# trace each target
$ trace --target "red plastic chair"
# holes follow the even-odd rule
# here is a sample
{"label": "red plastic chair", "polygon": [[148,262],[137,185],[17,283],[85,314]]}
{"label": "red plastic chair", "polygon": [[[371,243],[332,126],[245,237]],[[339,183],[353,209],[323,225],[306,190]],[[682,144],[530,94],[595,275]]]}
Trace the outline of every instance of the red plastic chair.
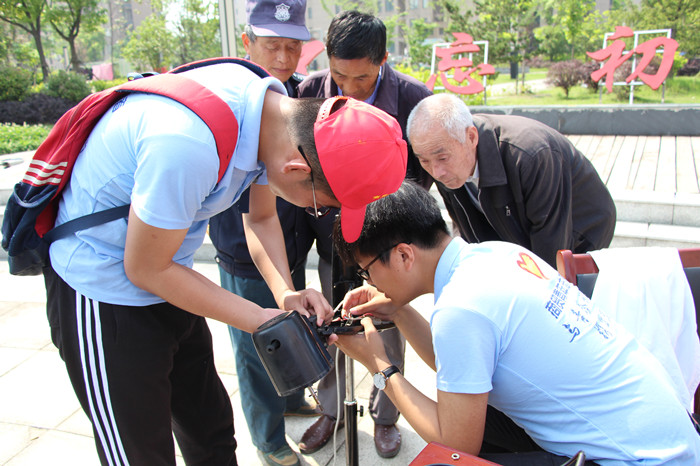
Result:
{"label": "red plastic chair", "polygon": [[[410,464],[409,466],[441,466],[445,465],[464,466],[500,466],[497,464],[446,446],[436,442],[430,442]],[[583,451],[580,451],[561,466],[583,466],[586,458]]]}

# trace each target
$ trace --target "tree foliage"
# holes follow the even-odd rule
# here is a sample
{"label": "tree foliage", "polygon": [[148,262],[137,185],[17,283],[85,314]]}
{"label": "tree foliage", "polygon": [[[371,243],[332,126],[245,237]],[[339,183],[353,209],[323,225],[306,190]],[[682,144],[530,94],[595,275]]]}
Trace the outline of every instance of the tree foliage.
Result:
{"label": "tree foliage", "polygon": [[570,51],[570,59],[574,59],[578,55],[586,52],[585,47],[586,39],[583,32],[592,24],[596,23],[597,14],[595,0],[564,0],[559,2],[559,10],[557,14],[558,23],[562,29]]}
{"label": "tree foliage", "polygon": [[175,53],[180,64],[219,55],[221,48],[219,33],[220,32],[218,10],[218,3],[208,0],[181,0],[176,3],[179,7],[179,17],[174,23],[177,39],[177,45]]}
{"label": "tree foliage", "polygon": [[100,24],[104,23],[106,19],[104,10],[99,5],[99,0],[54,0],[47,11],[46,16],[52,27],[59,36],[68,43],[68,47],[70,51],[70,59],[71,69],[76,72],[80,71],[81,63],[76,46],[76,40],[81,31],[90,32],[94,31]]}
{"label": "tree foliage", "polygon": [[692,56],[700,55],[700,30],[697,26],[700,21],[700,0],[642,0],[639,11],[637,27],[647,29],[655,29],[668,28],[672,29],[672,36],[679,44],[679,49]]}
{"label": "tree foliage", "polygon": [[11,56],[12,38],[11,36],[15,29],[8,24],[9,23],[0,22],[0,63],[8,65],[11,63]]}
{"label": "tree foliage", "polygon": [[605,32],[610,28],[614,29],[614,25],[611,26],[608,11],[604,16],[595,8],[595,0],[543,0],[542,17],[544,25],[535,30],[535,36],[539,42],[539,50],[551,60],[558,60],[580,58],[585,58],[585,52],[595,50],[601,46]]}
{"label": "tree foliage", "polygon": [[474,2],[475,8],[473,12],[469,11],[462,12],[458,0],[441,0],[449,16],[449,24],[446,32],[466,32],[476,39],[481,40],[489,40],[489,52],[495,61],[511,61],[514,56],[527,56],[533,49],[533,33],[537,10],[537,2],[533,0],[478,0]]}
{"label": "tree foliage", "polygon": [[583,35],[584,27],[585,22],[592,18],[593,14],[596,10],[595,5],[595,0],[557,0],[558,6],[558,12],[557,17],[564,32],[564,35],[570,47],[570,58],[574,59],[580,39]]}
{"label": "tree foliage", "polygon": [[141,71],[154,70],[158,71],[171,66],[175,57],[173,51],[177,47],[173,33],[166,28],[166,22],[164,16],[157,14],[153,14],[144,20],[129,36],[128,42],[122,49],[122,55]]}
{"label": "tree foliage", "polygon": [[404,32],[408,47],[410,65],[414,68],[418,68],[422,65],[429,65],[432,58],[432,47],[424,42],[431,34],[436,25],[435,23],[428,23],[422,17],[414,20],[408,25],[404,26]]}
{"label": "tree foliage", "polygon": [[34,41],[38,55],[43,77],[45,79],[49,76],[50,72],[49,66],[45,56],[42,40],[42,22],[44,10],[47,6],[47,0],[0,0],[0,20],[19,28],[31,35]]}
{"label": "tree foliage", "polygon": [[360,0],[321,0],[321,5],[324,10],[331,17],[335,16],[338,12],[349,10],[356,10],[373,15],[377,13],[378,9],[378,2],[374,1]]}
{"label": "tree foliage", "polygon": [[105,47],[107,39],[104,25],[102,25],[91,31],[81,30],[80,34],[76,39],[76,48],[78,49],[80,58],[87,62],[100,62],[104,60],[109,61],[109,57],[105,57]]}
{"label": "tree foliage", "polygon": [[533,32],[538,43],[539,54],[544,56],[550,61],[555,61],[563,59],[567,54],[569,48],[564,31],[554,23],[554,15],[549,15],[545,25],[537,28]]}
{"label": "tree foliage", "polygon": [[521,63],[536,50],[536,42],[533,31],[537,23],[538,0],[474,0],[475,7],[473,12],[469,10],[462,11],[460,0],[436,0],[447,14],[449,24],[446,32],[467,32],[477,40],[489,40],[489,53],[491,62],[508,62]]}

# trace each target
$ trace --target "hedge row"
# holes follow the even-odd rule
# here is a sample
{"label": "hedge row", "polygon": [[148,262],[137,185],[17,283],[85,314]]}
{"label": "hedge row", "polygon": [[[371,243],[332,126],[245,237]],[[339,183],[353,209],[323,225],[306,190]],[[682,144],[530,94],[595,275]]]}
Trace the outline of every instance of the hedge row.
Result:
{"label": "hedge row", "polygon": [[22,101],[0,101],[0,123],[14,123],[20,125],[25,124],[53,124],[68,110],[77,103],[66,99],[42,94],[31,94]]}
{"label": "hedge row", "polygon": [[32,78],[29,72],[18,67],[4,65],[0,65],[0,123],[29,124],[53,124],[66,111],[92,92],[91,86],[87,83],[82,75],[61,70],[54,73],[43,83],[39,86],[32,86]]}

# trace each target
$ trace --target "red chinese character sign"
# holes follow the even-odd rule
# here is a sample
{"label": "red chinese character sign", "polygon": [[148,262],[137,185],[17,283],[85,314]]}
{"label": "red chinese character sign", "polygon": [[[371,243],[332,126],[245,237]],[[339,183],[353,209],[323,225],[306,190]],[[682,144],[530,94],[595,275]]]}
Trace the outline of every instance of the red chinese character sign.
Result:
{"label": "red chinese character sign", "polygon": [[[433,49],[433,65],[430,78],[425,84],[432,92],[434,88],[438,78],[445,89],[463,95],[481,93],[485,88],[483,83],[471,77],[475,72],[482,77],[495,74],[495,70],[493,66],[487,63],[488,57],[488,41],[473,41],[472,36],[466,33],[453,33],[456,42],[445,44],[436,44]],[[473,54],[482,51],[478,44],[484,44],[484,62],[474,66],[473,59]],[[461,84],[466,80],[467,85],[456,85],[449,82],[450,77]],[[435,61],[436,57],[440,59],[437,68],[440,73],[435,73]],[[447,75],[448,70],[454,70],[452,76]]]}
{"label": "red chinese character sign", "polygon": [[[587,52],[588,57],[603,63],[601,68],[591,73],[591,77],[596,83],[605,76],[606,89],[612,93],[614,81],[615,70],[626,61],[636,54],[642,55],[637,64],[636,55],[633,60],[633,70],[630,75],[626,77],[625,82],[631,86],[645,84],[656,90],[662,85],[672,68],[675,53],[679,43],[670,37],[671,29],[640,31],[634,31],[630,28],[625,26],[617,26],[614,33],[606,33],[604,40],[603,49],[593,52]],[[663,52],[661,62],[655,75],[643,72],[660,50]],[[665,36],[655,37],[638,45],[639,36],[643,34],[665,34]],[[634,46],[631,51],[625,52],[626,44],[623,38],[634,37]],[[607,44],[608,39],[612,40],[611,44]],[[633,81],[638,78],[642,83]]]}
{"label": "red chinese character sign", "polygon": [[309,74],[307,68],[316,57],[325,49],[325,45],[321,41],[317,40],[312,40],[305,43],[302,47],[302,51],[298,63],[297,67],[295,71],[303,75]]}

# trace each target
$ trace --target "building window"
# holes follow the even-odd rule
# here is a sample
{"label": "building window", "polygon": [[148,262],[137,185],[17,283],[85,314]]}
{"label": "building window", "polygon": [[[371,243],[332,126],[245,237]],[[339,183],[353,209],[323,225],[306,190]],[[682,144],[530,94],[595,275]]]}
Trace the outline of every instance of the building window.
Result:
{"label": "building window", "polygon": [[312,9],[313,8],[309,7],[307,9],[307,19],[311,20],[313,16],[312,15]]}
{"label": "building window", "polygon": [[123,16],[125,23],[127,26],[131,26],[132,30],[135,27],[133,15],[133,11],[132,6],[130,2],[126,2],[124,5],[123,10]]}

